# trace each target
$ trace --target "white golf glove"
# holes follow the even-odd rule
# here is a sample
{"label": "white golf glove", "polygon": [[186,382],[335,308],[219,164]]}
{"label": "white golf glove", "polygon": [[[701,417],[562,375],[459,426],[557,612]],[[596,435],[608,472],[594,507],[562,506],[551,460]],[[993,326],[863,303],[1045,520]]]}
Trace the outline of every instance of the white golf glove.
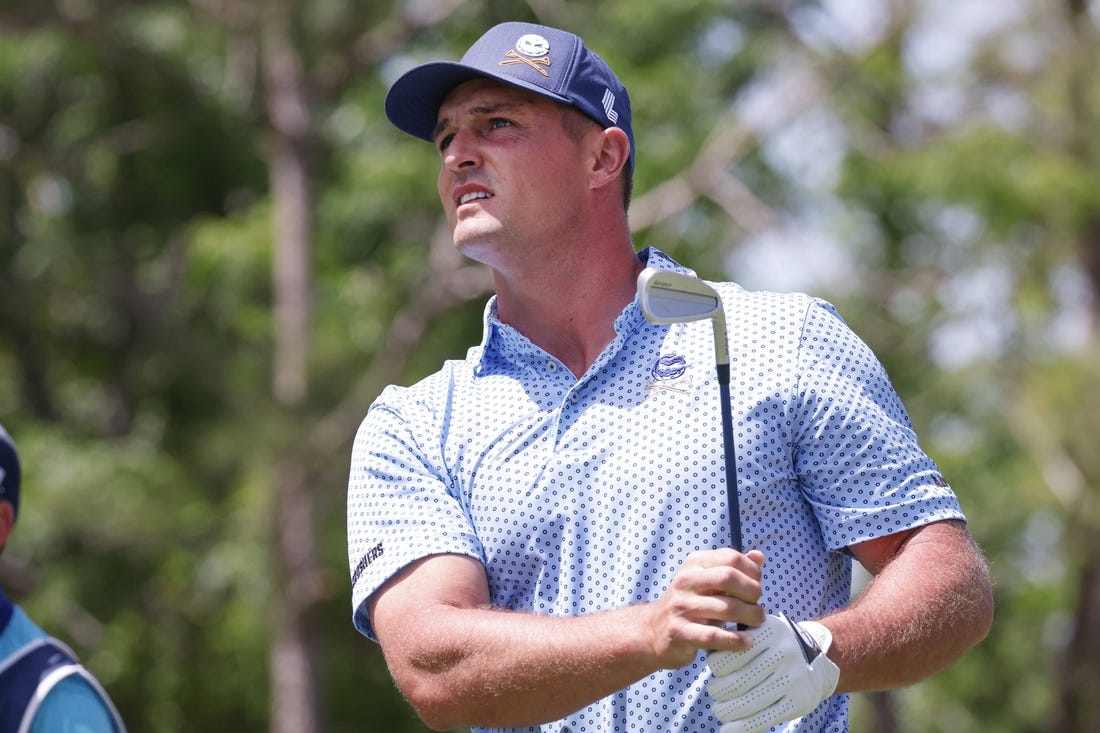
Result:
{"label": "white golf glove", "polygon": [[713,702],[712,711],[722,724],[720,733],[755,733],[809,713],[835,690],[839,679],[839,669],[826,655],[832,641],[831,632],[823,625],[810,621],[794,623],[781,614],[768,616],[763,625],[745,630],[753,639],[753,646],[741,652],[715,651],[708,654],[707,663],[714,677],[707,685],[707,691]]}

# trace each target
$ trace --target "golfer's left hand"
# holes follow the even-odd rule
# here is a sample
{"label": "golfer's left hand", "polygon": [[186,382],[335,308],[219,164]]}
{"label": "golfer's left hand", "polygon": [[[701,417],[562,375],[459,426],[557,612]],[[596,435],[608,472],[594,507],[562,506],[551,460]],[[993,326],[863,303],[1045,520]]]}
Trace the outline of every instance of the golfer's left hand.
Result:
{"label": "golfer's left hand", "polygon": [[707,663],[714,677],[706,687],[712,702],[712,711],[722,724],[720,733],[755,733],[809,713],[835,690],[839,679],[839,669],[826,655],[832,640],[831,632],[823,625],[810,621],[794,623],[782,615],[768,615],[764,624],[741,632],[752,637],[754,645],[740,652],[715,651],[708,654]]}

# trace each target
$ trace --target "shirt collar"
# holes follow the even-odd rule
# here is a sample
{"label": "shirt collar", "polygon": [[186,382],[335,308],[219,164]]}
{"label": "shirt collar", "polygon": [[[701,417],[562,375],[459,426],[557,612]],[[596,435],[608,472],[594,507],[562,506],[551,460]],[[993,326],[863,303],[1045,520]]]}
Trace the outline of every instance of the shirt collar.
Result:
{"label": "shirt collar", "polygon": [[[497,296],[493,295],[486,304],[483,315],[483,338],[479,347],[480,355],[475,368],[475,375],[479,376],[491,372],[494,364],[499,366],[502,361],[524,363],[534,360],[545,361],[546,354],[518,331],[511,326],[499,320],[497,308]],[[637,253],[638,259],[647,266],[678,271],[693,275],[693,271],[681,265],[663,252],[653,247],[647,247]],[[615,328],[621,340],[623,335],[635,331],[644,319],[636,296],[616,319]]]}

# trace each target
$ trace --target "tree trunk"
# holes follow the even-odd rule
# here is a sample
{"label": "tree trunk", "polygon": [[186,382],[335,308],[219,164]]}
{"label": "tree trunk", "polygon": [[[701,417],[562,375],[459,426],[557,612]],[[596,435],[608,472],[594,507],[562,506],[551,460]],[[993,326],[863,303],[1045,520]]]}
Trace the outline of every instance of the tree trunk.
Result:
{"label": "tree trunk", "polygon": [[[1079,500],[1071,506],[1068,535],[1076,540],[1068,544],[1071,557],[1081,558],[1077,568],[1076,606],[1073,611],[1073,628],[1059,666],[1057,704],[1048,730],[1052,733],[1071,733],[1100,730],[1100,666],[1097,661],[1100,657],[1100,513],[1098,509],[1095,475],[1082,475]],[[1075,62],[1070,77],[1067,96],[1074,126],[1069,151],[1095,168],[1100,167],[1100,147],[1096,142],[1095,131],[1097,122],[1095,108],[1089,104],[1098,47],[1096,31],[1088,13],[1089,4],[1084,0],[1067,0],[1068,18],[1076,39]],[[1092,338],[1096,338],[1096,324],[1100,319],[1100,211],[1093,211],[1082,224],[1079,236],[1080,261],[1092,287],[1093,309]]]}
{"label": "tree trunk", "polygon": [[1100,686],[1100,666],[1096,665],[1100,657],[1100,536],[1093,531],[1083,545],[1082,563],[1078,573],[1077,604],[1075,612],[1072,637],[1068,640],[1062,661],[1058,685],[1058,704],[1049,733],[1075,733],[1100,730],[1100,699],[1096,698]]}
{"label": "tree trunk", "polygon": [[301,458],[295,457],[280,463],[276,480],[275,531],[275,564],[270,663],[270,732],[275,733],[317,733],[321,730],[317,691],[319,686],[316,671],[316,643],[310,632],[309,612],[316,599],[317,557],[314,526],[314,500]]}
{"label": "tree trunk", "polygon": [[279,431],[277,473],[274,480],[273,545],[272,644],[270,654],[270,730],[274,733],[319,733],[320,725],[317,700],[316,649],[308,631],[308,614],[317,597],[313,581],[318,575],[313,499],[304,453],[293,448],[300,442],[287,437],[299,421],[294,418],[306,404],[308,384],[308,358],[311,312],[311,250],[313,207],[308,161],[310,122],[302,60],[291,40],[295,4],[291,2],[269,3],[262,31],[265,101],[273,136],[269,162],[273,207],[273,341],[272,387],[275,403],[285,412],[287,431]]}
{"label": "tree trunk", "polygon": [[866,698],[872,711],[871,720],[871,732],[876,733],[898,733],[899,729],[896,711],[895,693],[891,691],[879,691],[866,694]]}

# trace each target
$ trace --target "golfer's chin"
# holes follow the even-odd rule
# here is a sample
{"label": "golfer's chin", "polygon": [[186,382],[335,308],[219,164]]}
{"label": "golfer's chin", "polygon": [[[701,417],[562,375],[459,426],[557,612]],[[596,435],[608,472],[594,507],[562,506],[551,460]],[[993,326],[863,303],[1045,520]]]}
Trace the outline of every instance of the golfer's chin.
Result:
{"label": "golfer's chin", "polygon": [[470,259],[492,265],[492,253],[498,250],[503,237],[499,225],[489,226],[479,226],[471,222],[460,222],[452,232],[454,245],[459,252]]}

